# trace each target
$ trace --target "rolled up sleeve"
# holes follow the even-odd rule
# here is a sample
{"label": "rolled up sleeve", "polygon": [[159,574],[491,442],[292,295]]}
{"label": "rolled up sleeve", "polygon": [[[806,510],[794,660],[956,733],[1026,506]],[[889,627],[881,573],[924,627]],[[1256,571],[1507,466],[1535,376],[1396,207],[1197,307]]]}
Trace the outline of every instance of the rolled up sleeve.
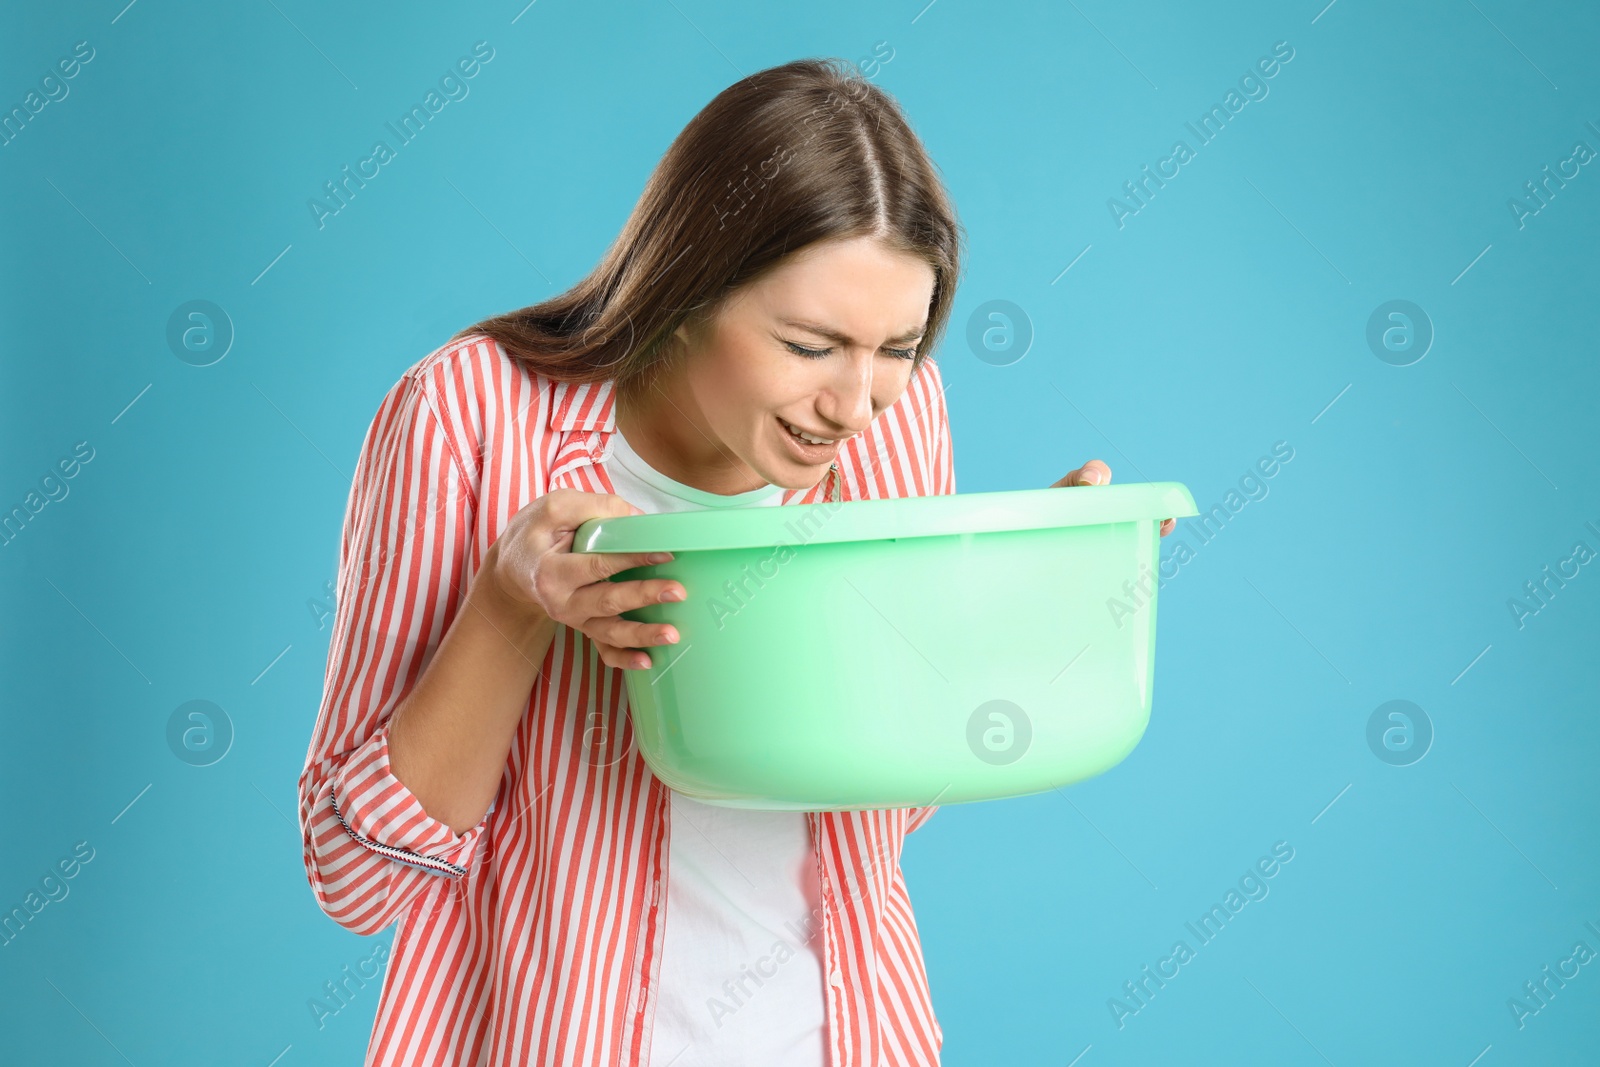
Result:
{"label": "rolled up sleeve", "polygon": [[407,373],[385,395],[362,444],[344,518],[334,620],[320,708],[299,785],[299,809],[306,873],[319,907],[343,926],[365,935],[387,927],[441,880],[468,876],[490,816],[462,835],[431,815],[391,770],[388,751],[390,716],[421,674],[458,610],[466,586],[476,506],[475,495],[423,383]]}

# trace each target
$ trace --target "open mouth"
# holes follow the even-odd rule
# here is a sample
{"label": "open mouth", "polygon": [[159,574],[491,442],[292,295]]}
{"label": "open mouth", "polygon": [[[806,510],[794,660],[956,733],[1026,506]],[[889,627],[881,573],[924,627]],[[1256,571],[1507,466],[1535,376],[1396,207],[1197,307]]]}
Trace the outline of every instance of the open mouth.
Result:
{"label": "open mouth", "polygon": [[796,455],[804,462],[814,464],[830,460],[838,449],[841,439],[820,439],[798,430],[781,417],[776,417],[783,435]]}

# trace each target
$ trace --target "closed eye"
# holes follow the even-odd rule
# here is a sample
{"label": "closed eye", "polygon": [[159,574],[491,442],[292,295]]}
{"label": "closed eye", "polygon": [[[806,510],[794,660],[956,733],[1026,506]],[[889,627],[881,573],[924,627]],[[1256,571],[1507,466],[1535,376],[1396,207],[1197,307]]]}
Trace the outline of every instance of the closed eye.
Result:
{"label": "closed eye", "polygon": [[[825,357],[832,352],[832,348],[813,349],[790,342],[784,342],[788,348],[796,354],[811,359],[819,359]],[[916,346],[905,348],[888,348],[882,349],[895,358],[908,360],[916,358]]]}

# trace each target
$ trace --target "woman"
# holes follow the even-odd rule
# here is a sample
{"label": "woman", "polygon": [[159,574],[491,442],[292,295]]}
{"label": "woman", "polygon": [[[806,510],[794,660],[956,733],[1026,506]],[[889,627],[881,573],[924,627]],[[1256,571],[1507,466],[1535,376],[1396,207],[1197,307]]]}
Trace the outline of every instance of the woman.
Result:
{"label": "woman", "polygon": [[[936,1064],[941,1043],[899,855],[904,837],[936,809],[751,814],[718,822],[655,779],[633,743],[622,672],[672,652],[673,627],[624,621],[621,612],[697,592],[665,578],[612,584],[606,576],[652,559],[571,552],[573,529],[589,518],[643,512],[615,490],[621,482],[689,504],[786,504],[955,492],[951,441],[938,367],[928,358],[950,318],[962,232],[933,166],[891,98],[835,61],[806,60],[759,72],[724,90],[680,133],[658,166],[620,237],[593,274],[561,296],[472,326],[408,369],[383,400],[363,444],[347,511],[325,692],[300,787],[306,869],[319,906],[348,929],[373,934],[399,919],[366,1063],[511,1065]],[[1095,460],[1055,484],[1110,480]]]}

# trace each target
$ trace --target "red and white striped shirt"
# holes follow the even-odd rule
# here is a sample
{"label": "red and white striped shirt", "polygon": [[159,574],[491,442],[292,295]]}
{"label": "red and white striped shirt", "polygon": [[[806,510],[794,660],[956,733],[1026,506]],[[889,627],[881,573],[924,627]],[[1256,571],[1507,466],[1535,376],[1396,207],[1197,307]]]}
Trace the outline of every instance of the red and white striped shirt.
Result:
{"label": "red and white striped shirt", "polygon": [[[634,743],[622,669],[606,666],[584,633],[559,625],[516,731],[499,791],[482,822],[462,835],[431,816],[390,770],[388,718],[436,651],[490,545],[517,510],[551,489],[614,492],[600,457],[614,428],[613,382],[568,383],[529,373],[483,334],[448,343],[415,363],[384,396],[361,447],[342,533],[335,620],[319,714],[298,788],[305,867],[318,905],[342,926],[371,935],[398,921],[365,1064],[629,1067],[646,1062],[662,945],[670,789],[651,773]],[[842,1067],[938,1064],[943,1035],[933,1010],[913,910],[899,861],[904,838],[937,810],[931,807],[806,814],[822,885],[821,935],[831,1064]],[[903,396],[840,450],[838,465],[842,500],[954,493],[952,447],[939,369],[925,359]],[[807,490],[785,490],[782,504],[824,501],[833,474]]]}

